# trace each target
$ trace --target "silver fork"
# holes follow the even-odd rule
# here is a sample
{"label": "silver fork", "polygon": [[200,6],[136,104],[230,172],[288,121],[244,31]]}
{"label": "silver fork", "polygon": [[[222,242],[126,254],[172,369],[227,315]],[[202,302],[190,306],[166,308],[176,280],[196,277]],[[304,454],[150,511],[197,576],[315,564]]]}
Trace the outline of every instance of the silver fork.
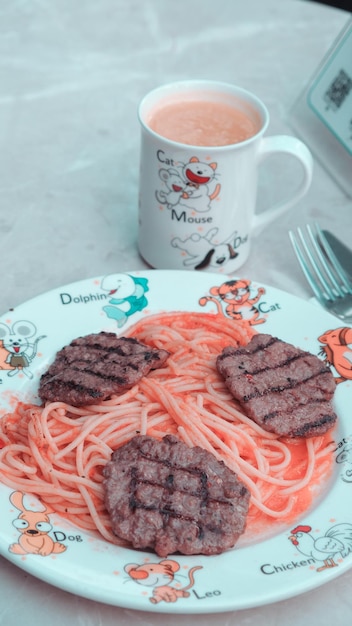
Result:
{"label": "silver fork", "polygon": [[306,225],[306,233],[301,229],[297,228],[297,235],[289,230],[289,236],[302,270],[317,299],[324,308],[347,323],[352,323],[352,284],[334,254],[318,224],[315,224],[313,229],[310,225]]}

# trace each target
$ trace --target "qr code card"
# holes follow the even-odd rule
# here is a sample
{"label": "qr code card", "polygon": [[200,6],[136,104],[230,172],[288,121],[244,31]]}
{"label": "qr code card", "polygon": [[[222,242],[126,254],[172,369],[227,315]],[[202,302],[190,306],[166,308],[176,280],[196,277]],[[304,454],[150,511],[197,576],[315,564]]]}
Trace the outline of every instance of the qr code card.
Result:
{"label": "qr code card", "polygon": [[311,87],[308,92],[307,97],[308,104],[311,109],[330,130],[352,156],[352,26],[347,31],[327,63],[322,66]]}

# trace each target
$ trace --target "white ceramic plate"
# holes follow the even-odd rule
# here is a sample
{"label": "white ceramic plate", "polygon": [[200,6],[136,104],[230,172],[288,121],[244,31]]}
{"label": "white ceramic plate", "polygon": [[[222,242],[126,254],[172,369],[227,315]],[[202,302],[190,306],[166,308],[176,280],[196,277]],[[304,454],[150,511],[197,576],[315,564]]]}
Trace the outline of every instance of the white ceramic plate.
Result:
{"label": "white ceramic plate", "polygon": [[[313,557],[306,548],[303,552],[289,540],[290,528],[252,545],[235,549],[215,557],[174,555],[169,558],[180,566],[173,582],[169,579],[170,594],[156,603],[157,589],[164,582],[155,575],[162,568],[161,559],[152,554],[120,548],[69,524],[54,513],[50,515],[52,541],[60,541],[67,547],[63,553],[44,556],[33,554],[18,555],[9,551],[9,546],[19,539],[19,531],[13,524],[19,514],[8,498],[13,491],[0,483],[0,550],[2,555],[31,574],[58,587],[85,597],[110,604],[142,610],[182,613],[209,613],[254,607],[291,597],[323,584],[347,570],[352,564],[352,509],[350,505],[352,486],[352,370],[348,377],[337,386],[334,402],[339,418],[334,434],[336,442],[334,477],[324,488],[323,495],[298,523],[310,527],[310,542],[321,548],[321,538],[327,533],[334,534],[334,542],[330,537],[331,554],[316,551]],[[163,310],[215,312],[217,304],[226,313],[224,303],[214,298],[201,308],[199,299],[210,294],[210,289],[235,278],[217,274],[167,271],[146,271],[119,274],[85,280],[46,293],[5,314],[0,320],[0,336],[4,344],[0,351],[0,368],[7,368],[12,362],[12,369],[0,369],[0,409],[2,413],[8,408],[9,397],[15,393],[20,399],[34,400],[39,378],[58,350],[77,336],[108,329],[119,333],[143,316]],[[337,319],[310,304],[276,289],[248,281],[242,303],[238,302],[238,312],[252,322],[263,320],[256,330],[275,335],[315,354],[327,345],[317,339],[331,330],[342,328]],[[352,362],[352,330],[347,328],[341,335],[338,360],[335,367]],[[145,584],[139,584],[128,576],[124,568],[129,563],[142,564],[146,562],[156,578],[145,578]],[[328,556],[334,559],[336,566],[320,570]],[[177,588],[188,587],[187,594],[175,593]],[[15,353],[14,342],[20,340],[21,348]],[[333,374],[337,377],[342,373],[332,368]]]}

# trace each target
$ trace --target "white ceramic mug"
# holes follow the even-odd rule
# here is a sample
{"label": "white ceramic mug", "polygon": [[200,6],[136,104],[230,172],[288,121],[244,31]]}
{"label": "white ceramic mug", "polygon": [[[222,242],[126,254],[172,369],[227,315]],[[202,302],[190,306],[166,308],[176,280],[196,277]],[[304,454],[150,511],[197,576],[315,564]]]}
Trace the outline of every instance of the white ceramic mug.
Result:
{"label": "white ceramic mug", "polygon": [[[147,263],[158,269],[177,269],[221,271],[227,274],[235,271],[247,261],[250,250],[251,236],[278,218],[301,199],[310,186],[312,176],[313,160],[308,148],[297,138],[289,136],[279,136],[263,137],[269,122],[269,114],[264,104],[254,95],[238,87],[214,81],[186,81],[166,85],[151,91],[140,103],[138,114],[142,129],[140,171],[138,244],[140,253]],[[236,143],[215,146],[195,145],[166,138],[150,127],[150,120],[154,112],[170,102],[205,101],[203,99],[233,106],[242,112],[254,123],[254,135]],[[264,158],[275,153],[283,153],[295,156],[301,163],[303,173],[296,191],[288,200],[257,215],[255,211],[257,189],[258,167]]]}

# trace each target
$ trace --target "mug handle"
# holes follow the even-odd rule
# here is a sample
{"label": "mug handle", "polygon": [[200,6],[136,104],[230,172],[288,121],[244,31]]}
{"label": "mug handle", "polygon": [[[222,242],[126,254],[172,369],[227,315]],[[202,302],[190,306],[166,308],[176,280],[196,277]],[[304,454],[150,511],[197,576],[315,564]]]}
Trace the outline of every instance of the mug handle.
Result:
{"label": "mug handle", "polygon": [[278,135],[279,136],[263,137],[259,152],[259,163],[272,154],[288,154],[297,158],[300,162],[303,168],[303,176],[298,188],[292,197],[284,202],[280,202],[259,214],[254,216],[253,229],[256,233],[281,216],[304,196],[308,190],[311,184],[313,172],[313,158],[311,153],[305,144],[294,136]]}

